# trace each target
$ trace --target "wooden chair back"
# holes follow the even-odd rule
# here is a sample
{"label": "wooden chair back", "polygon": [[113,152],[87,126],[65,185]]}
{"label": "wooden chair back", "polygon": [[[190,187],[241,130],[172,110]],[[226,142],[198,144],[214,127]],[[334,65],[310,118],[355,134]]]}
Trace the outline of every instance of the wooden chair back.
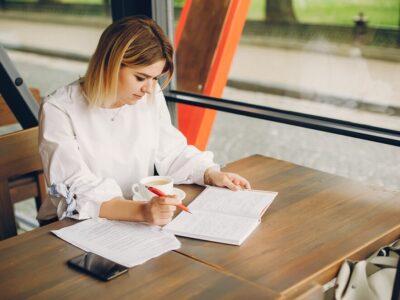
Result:
{"label": "wooden chair back", "polygon": [[[18,123],[18,122],[14,115],[1,95],[0,96],[0,126],[10,125],[13,124]],[[32,94],[38,103],[40,104],[41,100],[40,91],[36,88],[30,88],[30,90]]]}
{"label": "wooden chair back", "polygon": [[33,128],[19,131],[0,136],[0,240],[13,236],[17,234],[13,204],[31,197],[35,197],[37,210],[46,196],[46,187],[43,174],[41,161],[38,150],[38,127]]}

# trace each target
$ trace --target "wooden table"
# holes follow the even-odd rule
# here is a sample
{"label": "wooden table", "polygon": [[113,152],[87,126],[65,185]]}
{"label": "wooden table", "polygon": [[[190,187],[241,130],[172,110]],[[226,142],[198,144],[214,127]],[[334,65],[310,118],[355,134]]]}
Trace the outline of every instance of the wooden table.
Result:
{"label": "wooden table", "polygon": [[[283,296],[293,296],[307,289],[314,283],[324,284],[335,277],[344,259],[363,259],[380,247],[400,237],[400,193],[388,192],[361,184],[348,179],[259,155],[255,155],[229,164],[224,171],[236,172],[249,179],[254,189],[280,192],[267,211],[258,227],[246,241],[239,247],[185,238],[180,238],[182,246],[179,252],[196,259],[269,289]],[[179,186],[187,192],[186,205],[203,189],[191,186]]]}
{"label": "wooden table", "polygon": [[[52,298],[84,298],[113,299],[117,298],[154,299],[164,298],[169,299],[193,298],[204,299],[275,299],[281,297],[292,297],[300,294],[304,295],[314,284],[323,284],[335,276],[343,260],[347,258],[359,259],[364,258],[381,246],[400,237],[400,194],[366,186],[338,176],[328,174],[282,161],[256,155],[228,165],[225,170],[239,173],[250,180],[253,188],[280,192],[264,216],[262,222],[241,247],[184,238],[180,238],[182,245],[181,249],[168,253],[129,270],[128,274],[104,283],[68,268],[65,261],[83,252],[52,235],[49,230],[63,227],[72,224],[71,220],[61,221],[4,241],[0,242],[0,293],[2,299]],[[187,197],[184,202],[189,203],[204,188],[192,185],[179,187],[186,191]]]}
{"label": "wooden table", "polygon": [[0,242],[0,299],[128,299],[186,299],[190,298],[203,299],[229,299],[251,297],[251,299],[273,299],[277,296],[265,289],[254,284],[222,272],[175,252],[170,252],[149,261],[142,265],[130,269],[128,273],[114,279],[109,282],[102,282],[86,275],[69,268],[66,264],[67,260],[82,253],[81,250],[65,242],[51,234],[49,230],[60,228],[75,223],[70,220],[64,220],[33,231]]}

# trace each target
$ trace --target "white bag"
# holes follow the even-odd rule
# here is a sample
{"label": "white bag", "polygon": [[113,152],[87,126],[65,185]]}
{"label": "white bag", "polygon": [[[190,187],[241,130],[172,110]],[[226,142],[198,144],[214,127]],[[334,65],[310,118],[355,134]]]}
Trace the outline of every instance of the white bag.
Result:
{"label": "white bag", "polygon": [[335,292],[335,299],[350,300],[391,300],[396,274],[396,268],[398,263],[400,251],[400,240],[398,240],[393,243],[378,250],[366,260],[355,262],[348,260],[344,262],[337,276]]}

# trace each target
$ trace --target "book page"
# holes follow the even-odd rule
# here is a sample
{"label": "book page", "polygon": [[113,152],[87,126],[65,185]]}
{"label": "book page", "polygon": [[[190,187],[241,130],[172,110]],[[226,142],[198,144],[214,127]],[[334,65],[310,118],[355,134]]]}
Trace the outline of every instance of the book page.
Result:
{"label": "book page", "polygon": [[259,219],[268,206],[270,205],[277,194],[276,192],[269,192],[249,190],[234,191],[224,188],[208,187],[189,205],[189,209],[194,210],[199,210],[211,212],[216,212],[229,215],[233,215]]}
{"label": "book page", "polygon": [[257,219],[252,219],[244,217],[232,216],[210,212],[199,211],[191,209],[192,214],[182,212],[170,223],[163,227],[163,231],[171,232],[177,235],[212,241],[237,245],[240,245],[259,223]]}
{"label": "book page", "polygon": [[154,257],[156,257],[168,251],[180,248],[180,243],[173,235],[161,231],[160,227],[140,223],[112,221],[103,219],[94,220],[90,219],[78,223],[58,230],[51,231],[56,235],[62,239],[88,252],[92,252],[127,267],[131,267],[141,264]]}

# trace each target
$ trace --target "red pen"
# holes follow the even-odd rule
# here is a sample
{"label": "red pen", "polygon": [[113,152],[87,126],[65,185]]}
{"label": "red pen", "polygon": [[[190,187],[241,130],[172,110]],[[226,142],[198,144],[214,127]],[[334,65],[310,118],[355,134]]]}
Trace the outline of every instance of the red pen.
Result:
{"label": "red pen", "polygon": [[[160,197],[164,197],[168,195],[166,195],[161,191],[154,187],[148,186],[146,186],[147,189],[153,193]],[[191,213],[189,209],[184,205],[182,204],[175,205],[175,206],[186,212]]]}

